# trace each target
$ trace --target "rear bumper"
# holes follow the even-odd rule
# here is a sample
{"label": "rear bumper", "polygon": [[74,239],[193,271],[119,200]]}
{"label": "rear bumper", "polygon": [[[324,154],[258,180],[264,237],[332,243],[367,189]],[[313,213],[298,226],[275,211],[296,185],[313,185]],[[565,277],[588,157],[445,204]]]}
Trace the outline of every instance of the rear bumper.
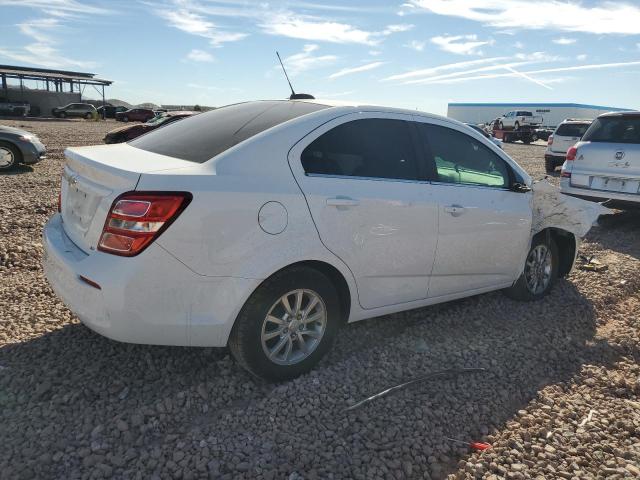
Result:
{"label": "rear bumper", "polygon": [[587,188],[581,188],[570,186],[570,178],[562,178],[560,184],[561,193],[569,195],[590,201],[601,202],[612,200],[638,205],[640,205],[640,195],[636,194],[609,192],[611,191],[594,190]]}
{"label": "rear bumper", "polygon": [[[155,243],[138,256],[129,259],[94,251],[88,255],[73,244],[64,232],[61,216],[57,213],[45,226],[43,234],[45,253],[43,262],[45,274],[54,291],[67,306],[88,327],[100,334],[117,341],[144,344],[225,347],[234,321],[241,307],[260,281],[230,277],[206,277],[196,274]],[[100,285],[99,289],[81,280],[81,275]]]}

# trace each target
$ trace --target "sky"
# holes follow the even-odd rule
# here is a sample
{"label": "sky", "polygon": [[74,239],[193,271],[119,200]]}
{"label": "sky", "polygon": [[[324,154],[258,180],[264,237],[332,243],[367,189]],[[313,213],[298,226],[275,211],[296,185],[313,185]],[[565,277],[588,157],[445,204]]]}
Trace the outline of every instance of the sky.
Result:
{"label": "sky", "polygon": [[[318,98],[395,106],[445,115],[448,102],[571,102],[640,109],[640,0],[616,1],[586,0],[350,0],[247,1],[241,0],[0,0],[0,64],[18,65],[92,72],[115,83],[107,89],[107,96],[134,103],[223,105],[247,100],[285,98],[290,92],[274,52],[279,51],[297,92],[311,93]],[[96,92],[85,90],[87,98],[98,98]]]}

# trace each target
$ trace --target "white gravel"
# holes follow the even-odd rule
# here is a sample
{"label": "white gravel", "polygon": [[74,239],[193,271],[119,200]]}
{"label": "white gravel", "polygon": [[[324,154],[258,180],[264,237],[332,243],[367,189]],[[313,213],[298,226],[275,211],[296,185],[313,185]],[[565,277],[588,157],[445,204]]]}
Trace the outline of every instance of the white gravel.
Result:
{"label": "white gravel", "polygon": [[[100,143],[103,134],[117,124],[79,121],[1,121],[37,133],[49,149],[48,160],[0,178],[0,479],[150,478],[155,479],[400,479],[481,478],[540,479],[640,478],[640,213],[620,213],[605,219],[588,236],[580,253],[595,256],[610,267],[603,273],[576,270],[543,300],[529,305],[511,301],[498,292],[347,326],[329,355],[316,370],[292,382],[275,385],[257,382],[236,365],[225,350],[131,345],[110,341],[84,328],[53,294],[41,273],[41,226],[54,213],[65,146]],[[347,413],[343,409],[371,394],[416,376],[454,367],[486,367],[486,372],[419,384]],[[536,177],[543,176],[543,145],[507,145],[506,150]],[[444,438],[488,442],[494,447],[479,453]]]}

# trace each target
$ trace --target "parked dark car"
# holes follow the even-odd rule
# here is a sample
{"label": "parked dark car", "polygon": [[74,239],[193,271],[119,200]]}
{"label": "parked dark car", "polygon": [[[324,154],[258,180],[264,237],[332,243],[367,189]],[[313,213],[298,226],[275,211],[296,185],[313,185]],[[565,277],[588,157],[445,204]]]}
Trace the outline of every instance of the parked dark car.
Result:
{"label": "parked dark car", "polygon": [[141,108],[135,108],[122,112],[117,112],[115,115],[115,119],[118,121],[122,121],[126,122],[131,121],[138,121],[145,122],[149,120],[155,116],[153,110]]}
{"label": "parked dark car", "polygon": [[114,118],[118,112],[124,112],[128,110],[127,107],[121,106],[106,105],[105,107],[101,106],[97,108],[98,116],[103,119],[103,110],[105,113],[104,118]]}
{"label": "parked dark car", "polygon": [[185,111],[177,111],[175,112],[169,112],[153,118],[145,123],[130,125],[117,128],[107,133],[103,141],[108,144],[119,143],[125,142],[160,127],[188,117],[199,112]]}
{"label": "parked dark car", "polygon": [[45,158],[46,152],[45,146],[41,143],[37,136],[25,130],[4,126],[0,126],[0,171],[8,170],[21,163],[26,164],[34,164]]}
{"label": "parked dark car", "polygon": [[93,105],[84,103],[72,103],[62,107],[53,108],[52,113],[56,118],[72,118],[72,117],[89,119],[97,117],[97,110]]}

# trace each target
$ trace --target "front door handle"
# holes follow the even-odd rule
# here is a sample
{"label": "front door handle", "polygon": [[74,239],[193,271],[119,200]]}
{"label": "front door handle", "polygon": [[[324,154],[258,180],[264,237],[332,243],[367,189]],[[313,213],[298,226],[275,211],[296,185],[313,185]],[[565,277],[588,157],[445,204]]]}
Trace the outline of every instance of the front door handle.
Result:
{"label": "front door handle", "polygon": [[326,205],[330,206],[343,207],[349,207],[358,206],[360,202],[357,200],[350,197],[342,196],[335,197],[326,199]]}
{"label": "front door handle", "polygon": [[444,206],[444,211],[455,217],[457,217],[461,215],[465,212],[465,208],[463,206],[454,204],[455,205]]}

